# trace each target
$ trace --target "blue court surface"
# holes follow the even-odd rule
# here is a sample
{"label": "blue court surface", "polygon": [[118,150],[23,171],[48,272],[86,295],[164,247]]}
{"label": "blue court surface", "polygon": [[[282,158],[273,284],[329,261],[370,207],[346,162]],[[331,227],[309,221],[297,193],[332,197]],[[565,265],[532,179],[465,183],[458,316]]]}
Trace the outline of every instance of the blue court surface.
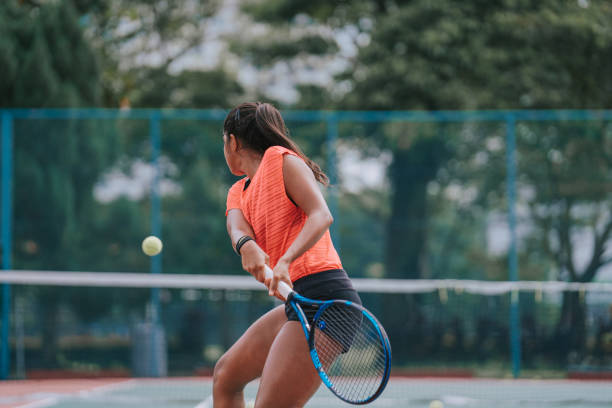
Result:
{"label": "blue court surface", "polygon": [[[612,408],[612,381],[540,380],[439,379],[407,379],[393,378],[383,395],[369,406],[382,407],[448,408],[452,407],[475,408],[566,408]],[[211,390],[212,383],[210,378],[190,378],[186,379],[132,379],[95,388],[68,393],[56,392],[39,393],[34,389],[18,398],[7,396],[5,391],[0,399],[0,407],[23,408],[129,408],[133,407],[194,408],[212,408]],[[323,386],[305,407],[318,408],[351,406],[338,399]],[[246,407],[252,406],[257,388],[257,382],[252,382],[245,390]]]}

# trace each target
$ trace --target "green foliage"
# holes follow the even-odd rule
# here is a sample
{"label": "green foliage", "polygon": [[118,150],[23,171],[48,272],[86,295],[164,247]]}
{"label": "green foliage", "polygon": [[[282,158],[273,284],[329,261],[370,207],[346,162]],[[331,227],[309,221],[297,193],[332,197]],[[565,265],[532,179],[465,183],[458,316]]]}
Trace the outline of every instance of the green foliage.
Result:
{"label": "green foliage", "polygon": [[164,241],[168,243],[163,255],[165,271],[183,273],[241,273],[240,263],[231,248],[224,221],[225,201],[228,188],[236,180],[227,170],[223,153],[221,131],[216,122],[189,121],[168,121],[163,124],[162,130],[164,135],[162,146],[163,155],[176,165],[176,173],[166,176],[180,185],[180,192],[166,196],[162,205],[163,233]]}
{"label": "green foliage", "polygon": [[[97,213],[91,191],[99,175],[115,158],[116,134],[104,132],[108,127],[85,121],[51,121],[39,120],[23,121],[15,120],[14,125],[14,160],[16,164],[14,176],[14,267],[38,269],[75,269],[80,267],[85,257],[79,250],[82,238],[90,232],[81,227]],[[31,5],[9,1],[0,4],[0,19],[4,20],[0,45],[7,63],[0,84],[0,106],[24,108],[57,107],[88,107],[98,105],[101,95],[100,76],[96,58],[84,35],[71,1],[51,2],[40,5]],[[51,365],[55,365],[57,340],[55,334],[55,324],[60,303],[79,303],[82,299],[82,292],[67,289],[61,294],[40,288],[36,294],[43,302],[47,319],[44,328],[45,358]],[[101,313],[85,308],[76,308],[83,313]]]}
{"label": "green foliage", "polygon": [[222,69],[207,71],[183,71],[179,74],[173,75],[162,69],[149,69],[143,68],[136,71],[127,73],[126,77],[133,77],[136,82],[140,83],[140,87],[129,90],[129,99],[132,106],[148,108],[225,108],[231,105],[243,91],[241,86]]}
{"label": "green foliage", "polygon": [[228,72],[222,60],[218,67],[196,71],[186,70],[177,62],[184,56],[198,52],[203,44],[203,34],[210,19],[219,9],[221,1],[217,0],[201,0],[186,2],[170,2],[162,0],[113,0],[107,1],[83,0],[76,3],[86,28],[87,36],[100,56],[104,97],[104,106],[117,107],[125,103],[132,107],[154,107],[227,108],[242,91],[233,74]]}
{"label": "green foliage", "polygon": [[[10,90],[13,82],[17,75],[18,69],[18,61],[16,56],[18,45],[9,34],[11,29],[11,15],[8,10],[4,10],[4,12],[0,12],[0,66],[2,66],[2,74],[0,77],[0,106],[7,106]],[[6,4],[3,7],[8,8]]]}
{"label": "green foliage", "polygon": [[[530,210],[530,218],[537,228],[529,241],[529,252],[554,265],[557,279],[585,282],[593,280],[599,268],[612,260],[605,252],[606,243],[610,238],[612,218],[609,212],[611,196],[610,182],[612,163],[612,140],[608,123],[592,122],[574,122],[545,126],[539,124],[523,123],[518,128],[519,167],[520,171],[519,185],[525,192],[523,200]],[[594,246],[590,253],[586,264],[577,262],[575,258],[576,235],[592,236]]]}
{"label": "green foliage", "polygon": [[[577,108],[608,108],[612,106],[611,77],[612,32],[608,23],[612,17],[612,8],[607,2],[560,2],[472,1],[426,0],[387,2],[372,1],[344,2],[284,1],[256,1],[245,9],[273,33],[275,27],[293,25],[295,31],[302,32],[323,26],[350,34],[358,51],[354,58],[348,58],[350,67],[336,78],[346,91],[340,100],[333,98],[337,92],[322,91],[315,85],[301,84],[298,88],[304,98],[297,105],[310,107],[330,105],[345,109],[426,110],[464,109]],[[363,127],[365,134],[394,155],[388,174],[391,182],[392,204],[388,218],[386,273],[395,276],[438,275],[441,264],[454,265],[451,270],[459,274],[469,273],[458,255],[455,263],[432,262],[441,255],[454,260],[457,253],[466,254],[483,267],[473,275],[504,279],[503,259],[490,258],[483,249],[478,213],[504,213],[506,206],[506,175],[504,150],[489,151],[485,146],[503,143],[505,130],[465,124],[448,135],[440,124],[423,133],[423,126],[370,124]],[[537,221],[540,229],[524,239],[531,249],[535,240],[551,254],[534,264],[527,253],[520,255],[525,263],[524,276],[537,279],[549,278],[541,272],[550,268],[555,257],[566,259],[571,252],[568,246],[551,248],[547,241],[552,229]],[[607,179],[606,160],[595,159],[600,164],[583,173],[585,161],[577,155],[562,155],[567,174],[582,174],[571,185],[603,185],[593,181]],[[559,186],[558,177],[542,166],[527,167],[521,176],[526,184],[541,193]],[[569,217],[568,222],[557,224],[566,236],[592,219],[598,219],[594,242],[605,242],[609,236],[605,214],[598,212],[585,217]],[[601,157],[607,142],[590,143],[579,141],[586,128],[580,127],[567,134],[570,145],[579,146],[585,157]],[[439,200],[449,200],[444,191],[458,187],[478,192],[470,203],[475,213],[470,215],[452,200],[445,205]],[[559,200],[550,201],[538,193],[530,202],[531,209],[549,208],[546,224],[551,226]],[[535,145],[526,156],[547,155],[550,149],[563,151],[565,142],[558,140],[547,146],[536,134]],[[602,189],[598,198],[584,191],[576,193],[596,207],[609,203],[609,193]],[[452,213],[460,213],[460,231],[442,221],[454,219]],[[452,235],[461,231],[464,238],[449,249]],[[470,165],[484,159],[488,170]],[[411,237],[399,244],[396,238],[401,232]],[[601,128],[591,132],[606,140]],[[474,223],[471,228],[465,223],[473,216]],[[591,264],[599,265],[607,260],[601,258]],[[529,162],[546,163],[541,157]],[[430,251],[447,251],[437,256]],[[584,214],[574,207],[568,211]],[[475,240],[465,240],[472,233]]]}
{"label": "green foliage", "polygon": [[392,13],[377,16],[369,45],[362,48],[355,65],[344,77],[354,82],[354,88],[347,98],[348,106],[373,109],[474,109],[509,108],[579,108],[610,106],[609,92],[605,92],[610,80],[601,67],[609,67],[610,31],[600,16],[611,13],[609,5],[593,4],[587,10],[566,3],[538,2],[528,6],[522,3],[494,2],[484,5],[479,2],[417,1],[407,4]]}
{"label": "green foliage", "polygon": [[250,0],[241,8],[248,14],[253,16],[256,20],[277,25],[289,22],[294,22],[297,16],[304,17],[312,21],[316,21],[331,25],[337,24],[338,25],[357,20],[360,17],[366,16],[371,12],[379,8],[384,7],[383,2],[378,2],[358,0],[290,0],[286,1],[280,0]]}
{"label": "green foliage", "polygon": [[248,59],[248,61],[257,67],[266,67],[274,65],[275,62],[282,61],[302,55],[325,55],[339,51],[335,41],[330,38],[323,37],[319,34],[313,34],[307,33],[294,37],[288,33],[284,35],[275,31],[273,34],[266,37],[257,37],[249,42],[241,41],[233,45],[233,51]]}
{"label": "green foliage", "polygon": [[14,0],[0,4],[0,19],[6,20],[6,24],[1,24],[3,33],[0,45],[4,50],[3,77],[0,83],[0,107],[65,107],[94,106],[98,104],[100,97],[99,71],[96,59],[88,43],[85,39],[74,9],[70,0],[33,8],[26,5],[18,5]]}
{"label": "green foliage", "polygon": [[308,110],[317,110],[325,107],[321,105],[326,101],[331,101],[333,97],[330,93],[329,89],[323,86],[306,84],[296,86],[300,96],[299,100],[291,107],[295,109]]}
{"label": "green foliage", "polygon": [[[4,35],[0,40],[0,48],[6,51],[1,58],[7,58],[7,74],[0,79],[2,107],[66,107],[95,106],[127,95],[133,105],[148,107],[227,107],[243,90],[224,70],[170,72],[169,66],[179,55],[170,55],[160,67],[119,70],[119,58],[126,57],[121,47],[137,38],[159,36],[167,45],[182,38],[186,27],[193,27],[216,10],[216,2],[208,1],[168,10],[164,1],[125,2],[63,1],[40,5],[27,5],[11,1],[0,4],[0,19],[8,21],[0,27]],[[148,220],[140,215],[149,213],[146,201],[118,199],[104,204],[94,200],[93,188],[109,171],[129,169],[136,160],[148,157],[148,139],[141,136],[148,133],[148,124],[137,121],[131,123],[89,120],[15,121],[15,159],[18,164],[15,176],[15,265],[35,269],[148,270],[148,260],[140,254],[137,244],[148,230]],[[179,152],[166,151],[183,177],[191,172],[193,155],[185,154],[185,144],[181,144]],[[137,29],[122,36],[115,35],[122,20],[134,22]],[[219,137],[212,146],[203,146],[218,151],[215,165],[224,170]],[[198,34],[192,32],[182,52],[190,51]],[[224,202],[216,200],[210,214],[221,214]],[[202,136],[195,132],[187,143]],[[198,191],[184,184],[184,191]],[[176,181],[180,184],[192,182],[187,179]],[[103,57],[97,60],[95,52]],[[118,232],[117,225],[124,227]]]}
{"label": "green foliage", "polygon": [[[15,122],[15,162],[20,164],[15,169],[15,262],[18,266],[41,268],[65,268],[79,263],[78,256],[74,256],[73,246],[78,240],[73,233],[79,220],[89,218],[92,212],[91,190],[99,175],[114,159],[116,140],[112,133],[104,133],[103,127],[96,129],[95,123],[82,121],[63,122],[41,121]],[[99,73],[95,57],[83,35],[72,3],[67,1],[32,8],[11,1],[1,5],[0,16],[10,19],[2,38],[8,49],[14,50],[10,60],[20,69],[8,71],[9,78],[2,93],[2,107],[72,107],[97,105],[100,95]]]}

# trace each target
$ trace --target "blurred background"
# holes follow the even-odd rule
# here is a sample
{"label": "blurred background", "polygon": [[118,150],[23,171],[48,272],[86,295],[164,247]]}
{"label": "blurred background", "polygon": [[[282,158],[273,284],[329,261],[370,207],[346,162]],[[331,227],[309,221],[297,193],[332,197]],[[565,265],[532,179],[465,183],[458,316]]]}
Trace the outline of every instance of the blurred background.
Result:
{"label": "blurred background", "polygon": [[[244,282],[227,291],[205,282],[196,288],[181,280],[184,274],[246,276],[226,234],[224,213],[227,189],[237,179],[227,171],[222,152],[222,122],[230,108],[246,100],[270,101],[283,111],[291,135],[328,174],[333,184],[324,191],[335,219],[332,235],[348,274],[359,282],[365,304],[378,315],[391,337],[394,375],[506,378],[612,378],[612,3],[594,0],[486,1],[186,0],[7,0],[0,3],[0,111],[2,125],[2,272],[37,271],[53,280],[54,271],[73,272],[84,280],[79,285],[13,284],[6,277],[2,289],[2,379],[65,377],[152,377],[210,375],[216,360],[273,301]],[[133,287],[98,288],[77,272],[141,273]],[[141,253],[140,242],[151,233],[164,239],[164,253],[151,259]],[[149,273],[176,274],[176,286],[150,289]],[[515,281],[538,282],[528,288],[503,285]]]}

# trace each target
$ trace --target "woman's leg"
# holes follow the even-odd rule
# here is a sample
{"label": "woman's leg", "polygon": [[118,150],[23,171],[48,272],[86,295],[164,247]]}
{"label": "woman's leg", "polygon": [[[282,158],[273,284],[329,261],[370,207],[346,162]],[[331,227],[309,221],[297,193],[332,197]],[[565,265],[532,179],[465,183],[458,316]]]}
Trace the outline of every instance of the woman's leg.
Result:
{"label": "woman's leg", "polygon": [[273,309],[255,321],[237,341],[218,361],[215,365],[213,377],[213,403],[215,408],[232,408],[244,406],[243,390],[246,384],[256,378],[260,377],[270,348],[279,331],[287,321],[283,305]]}
{"label": "woman's leg", "polygon": [[288,321],[282,326],[271,347],[264,366],[255,405],[256,408],[293,408],[302,407],[318,389],[321,381],[310,358],[307,342],[300,322]]}

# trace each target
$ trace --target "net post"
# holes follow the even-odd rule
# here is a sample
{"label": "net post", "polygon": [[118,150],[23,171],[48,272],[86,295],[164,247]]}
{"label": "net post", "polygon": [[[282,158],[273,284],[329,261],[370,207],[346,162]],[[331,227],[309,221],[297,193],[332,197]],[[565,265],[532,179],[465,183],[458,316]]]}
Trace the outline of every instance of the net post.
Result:
{"label": "net post", "polygon": [[[516,201],[516,153],[515,130],[515,118],[513,114],[506,115],[506,143],[507,177],[508,213],[508,219],[510,234],[510,245],[508,258],[509,274],[509,281],[518,281],[517,237],[516,230],[516,215],[515,211]],[[510,342],[512,362],[512,372],[514,378],[518,378],[520,374],[521,364],[520,324],[519,293],[512,292],[510,300]]]}
{"label": "net post", "polygon": [[[2,228],[1,232],[2,242],[2,269],[9,270],[12,268],[12,195],[13,163],[13,118],[10,112],[6,110],[2,112],[2,121],[1,126],[2,138],[1,142],[2,148],[1,178],[2,176],[1,199],[1,216]],[[0,379],[7,379],[9,375],[10,365],[9,333],[10,329],[11,301],[11,288],[10,284],[2,284],[2,327],[0,357]]]}
{"label": "net post", "polygon": [[330,228],[331,237],[337,250],[339,251],[340,245],[338,222],[338,195],[339,193],[337,183],[337,159],[336,155],[338,134],[338,117],[334,112],[330,112],[327,116],[327,147],[328,151],[327,158],[327,171],[330,185],[329,189],[330,193],[328,200],[330,210],[335,221]]}

